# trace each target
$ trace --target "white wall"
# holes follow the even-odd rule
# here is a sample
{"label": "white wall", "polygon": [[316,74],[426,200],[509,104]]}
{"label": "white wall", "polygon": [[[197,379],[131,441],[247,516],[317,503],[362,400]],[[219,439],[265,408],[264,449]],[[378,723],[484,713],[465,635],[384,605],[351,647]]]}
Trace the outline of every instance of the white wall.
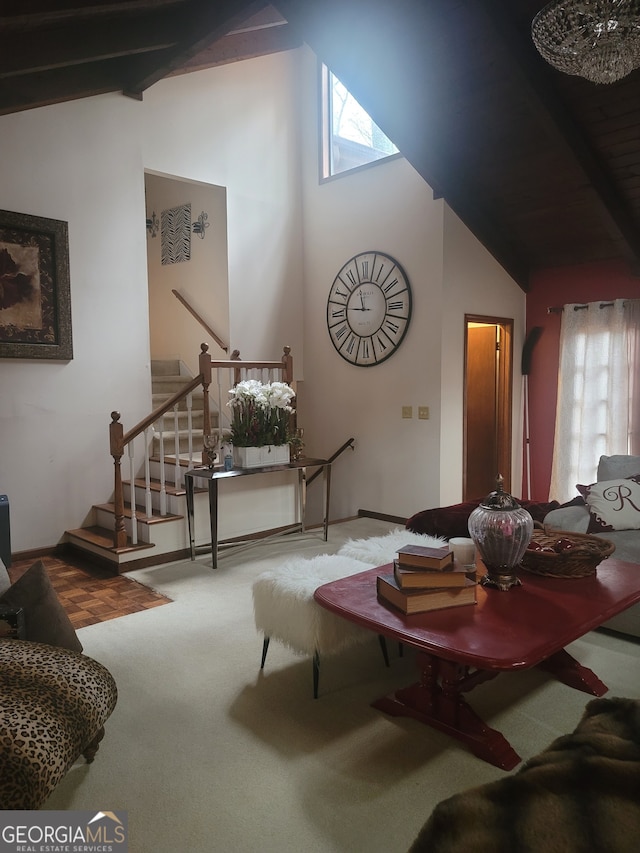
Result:
{"label": "white wall", "polygon": [[153,86],[140,102],[113,94],[1,117],[0,207],[13,211],[64,220],[69,223],[71,292],[74,357],[69,363],[8,359],[0,365],[0,492],[9,495],[13,553],[57,544],[66,530],[82,526],[93,504],[108,501],[113,489],[113,465],[108,452],[108,428],[111,410],[119,410],[126,430],[151,410],[144,184],[144,169],[227,188],[231,343],[247,357],[279,359],[284,344],[292,346],[297,369],[302,370],[302,287],[298,128],[293,109],[296,55],[292,52],[173,78]]}
{"label": "white wall", "polygon": [[239,349],[244,359],[280,359],[284,345],[292,346],[296,375],[303,376],[302,315],[302,244],[298,122],[295,115],[297,52],[289,52],[171,78],[153,86],[144,96],[144,133],[142,157],[146,170],[197,180],[226,188],[230,303],[230,347]]}
{"label": "white wall", "polygon": [[[362,509],[406,517],[422,509],[462,500],[462,419],[464,312],[474,312],[515,318],[515,353],[521,344],[525,305],[524,294],[440,199],[434,201],[431,189],[404,159],[394,160],[320,184],[318,180],[317,103],[302,101],[305,264],[305,380],[300,394],[307,449],[314,455],[329,456],[351,435],[356,439],[356,452],[348,451],[333,465],[332,518],[349,516]],[[384,363],[373,367],[354,367],[335,352],[326,329],[326,300],[334,277],[345,261],[357,253],[374,248],[395,257],[405,269],[412,285],[414,307],[410,328],[398,351]],[[304,56],[304,77],[309,92],[318,75],[315,57],[307,50]],[[429,406],[430,420],[417,420],[417,406]],[[519,385],[514,396],[514,424],[519,423]],[[400,414],[404,405],[413,406],[413,419],[403,419]],[[520,465],[514,449],[514,483],[519,483]]]}
{"label": "white wall", "polygon": [[68,221],[69,228],[70,278],[74,359],[68,362],[4,359],[0,368],[0,490],[9,496],[13,552],[58,543],[65,529],[81,526],[92,504],[109,499],[113,475],[108,439],[110,412],[118,409],[129,426],[144,415],[150,400],[148,321],[146,279],[143,181],[139,134],[140,105],[119,96],[101,97],[0,117],[1,158],[0,169],[1,204],[4,209]]}
{"label": "white wall", "polygon": [[522,475],[522,376],[520,370],[521,355],[524,338],[526,299],[524,293],[447,206],[445,210],[444,273],[444,294],[442,320],[443,339],[442,354],[442,424],[440,460],[441,504],[446,505],[460,501],[462,496],[463,446],[464,314],[514,319],[513,349],[512,463],[511,490],[514,496],[521,497]]}
{"label": "white wall", "polygon": [[[141,103],[115,94],[0,117],[2,208],[69,222],[74,359],[68,363],[6,359],[0,367],[0,492],[10,496],[13,552],[51,546],[69,529],[82,525],[92,505],[111,498],[113,465],[107,451],[110,411],[119,409],[126,430],[151,410],[144,186],[144,170],[226,188],[227,201],[230,344],[248,357],[279,359],[284,344],[292,346],[308,452],[327,456],[352,435],[357,445],[334,465],[332,518],[354,514],[359,508],[405,516],[423,508],[460,499],[462,348],[458,321],[465,310],[514,316],[517,331],[523,326],[524,296],[402,158],[322,185],[318,183],[316,58],[306,49],[167,79],[149,89]],[[414,311],[410,329],[398,352],[377,368],[356,368],[339,358],[326,331],[326,298],[336,273],[353,254],[373,248],[388,252],[404,266],[413,287]],[[417,405],[430,406],[431,420],[417,421]],[[412,421],[400,418],[403,404],[415,407]]]}
{"label": "white wall", "polygon": [[[197,343],[207,342],[212,359],[226,359],[228,355],[176,297],[173,290],[178,292],[227,346],[229,341],[229,303],[226,204],[226,189],[222,187],[147,173],[145,179],[147,214],[155,213],[159,223],[156,235],[147,234],[147,259],[149,286],[150,348],[152,359],[181,359],[194,377],[199,372]],[[167,264],[162,263],[162,212],[186,204],[191,204],[191,222],[195,222],[203,211],[207,216],[204,238],[192,232],[189,261]]]}

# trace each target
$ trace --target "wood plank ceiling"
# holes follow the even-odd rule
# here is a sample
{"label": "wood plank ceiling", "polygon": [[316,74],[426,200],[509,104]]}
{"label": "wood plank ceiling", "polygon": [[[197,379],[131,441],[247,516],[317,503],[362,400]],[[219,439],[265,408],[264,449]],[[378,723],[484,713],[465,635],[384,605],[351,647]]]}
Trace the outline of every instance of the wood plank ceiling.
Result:
{"label": "wood plank ceiling", "polygon": [[526,291],[532,273],[545,268],[623,258],[634,273],[640,268],[640,70],[615,84],[601,87],[555,71],[539,57],[530,39],[530,23],[544,0],[302,0],[244,0],[3,0],[0,9],[0,115],[109,92],[142,99],[144,91],[164,77],[298,47],[305,42],[336,72],[426,181],[449,205]]}

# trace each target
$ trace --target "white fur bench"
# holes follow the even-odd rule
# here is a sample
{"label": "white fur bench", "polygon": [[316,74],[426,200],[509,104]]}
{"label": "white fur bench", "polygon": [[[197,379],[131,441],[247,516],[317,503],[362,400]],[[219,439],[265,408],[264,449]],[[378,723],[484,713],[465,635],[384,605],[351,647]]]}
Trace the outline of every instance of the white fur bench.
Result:
{"label": "white fur bench", "polygon": [[[255,581],[252,589],[256,629],[264,635],[261,667],[263,669],[271,637],[281,641],[296,653],[312,656],[314,699],[318,694],[320,656],[339,652],[347,647],[370,639],[371,632],[333,614],[316,603],[313,596],[316,589],[323,584],[381,565],[392,562],[398,549],[407,543],[441,546],[445,540],[413,533],[399,528],[384,536],[347,541],[336,554],[326,554],[311,558],[294,557],[276,569],[261,574]],[[381,635],[380,642],[386,665],[388,660],[385,640]]]}

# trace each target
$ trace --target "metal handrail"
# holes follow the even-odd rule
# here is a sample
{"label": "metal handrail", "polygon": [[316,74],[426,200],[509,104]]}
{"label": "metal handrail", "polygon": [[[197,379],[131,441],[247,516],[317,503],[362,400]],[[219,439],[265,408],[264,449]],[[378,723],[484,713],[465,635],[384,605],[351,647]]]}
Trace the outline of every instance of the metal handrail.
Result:
{"label": "metal handrail", "polygon": [[[355,450],[354,446],[355,438],[352,437],[345,442],[338,450],[329,457],[328,462],[332,463],[348,448]],[[320,467],[307,479],[307,485],[310,485],[317,476],[323,471]]]}

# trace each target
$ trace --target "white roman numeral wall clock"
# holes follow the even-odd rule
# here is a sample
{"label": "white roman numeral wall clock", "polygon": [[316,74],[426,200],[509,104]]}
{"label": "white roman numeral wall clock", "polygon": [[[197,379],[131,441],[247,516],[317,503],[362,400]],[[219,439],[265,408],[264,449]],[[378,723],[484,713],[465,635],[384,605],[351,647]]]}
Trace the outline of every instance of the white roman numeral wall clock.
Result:
{"label": "white roman numeral wall clock", "polygon": [[332,343],[341,357],[357,366],[373,366],[386,360],[398,349],[408,329],[412,307],[412,297],[409,281],[401,265],[387,254],[377,251],[368,251],[354,256],[339,270],[330,290],[327,305],[327,326]]}

